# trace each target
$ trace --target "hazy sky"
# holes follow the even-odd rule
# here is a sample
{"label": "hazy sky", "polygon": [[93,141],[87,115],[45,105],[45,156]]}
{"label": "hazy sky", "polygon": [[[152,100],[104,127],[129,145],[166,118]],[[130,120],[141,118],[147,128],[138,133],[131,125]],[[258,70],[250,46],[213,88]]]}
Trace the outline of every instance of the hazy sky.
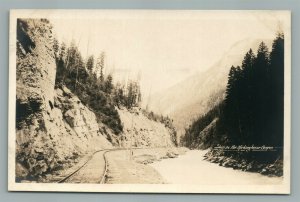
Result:
{"label": "hazy sky", "polygon": [[137,78],[139,73],[143,93],[148,95],[151,88],[152,93],[168,87],[178,82],[197,71],[203,71],[211,66],[215,63],[238,41],[252,39],[273,39],[279,27],[285,30],[286,13],[274,12],[228,12],[192,11],[128,11],[85,11],[69,12],[49,15],[50,20],[53,24],[57,38],[68,43],[74,39],[78,45],[80,50],[84,56],[93,54],[97,56],[104,50],[107,56],[106,63],[106,71],[113,72],[115,80],[125,80],[129,78]]}

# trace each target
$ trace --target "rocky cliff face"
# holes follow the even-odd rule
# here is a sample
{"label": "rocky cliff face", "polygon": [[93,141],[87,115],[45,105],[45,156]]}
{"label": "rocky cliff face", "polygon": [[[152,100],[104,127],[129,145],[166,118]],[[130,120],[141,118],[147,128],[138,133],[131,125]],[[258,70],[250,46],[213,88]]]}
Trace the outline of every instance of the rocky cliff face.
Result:
{"label": "rocky cliff face", "polygon": [[19,19],[17,23],[17,65],[16,69],[17,75],[16,104],[16,180],[29,179],[35,179],[45,174],[73,164],[81,156],[89,152],[103,148],[113,147],[100,130],[94,113],[81,103],[79,99],[66,88],[60,89],[54,89],[56,69],[53,48],[53,38],[51,25],[47,20],[25,19]]}
{"label": "rocky cliff face", "polygon": [[118,110],[123,126],[123,134],[119,138],[119,142],[120,146],[125,147],[131,147],[129,146],[138,147],[170,147],[174,146],[174,142],[172,140],[171,135],[171,131],[165,127],[162,123],[151,120],[149,120],[139,109],[135,108],[130,111],[124,109]]}
{"label": "rocky cliff face", "polygon": [[97,121],[96,115],[86,106],[80,100],[80,99],[64,86],[55,89],[55,85],[56,65],[54,51],[54,38],[52,32],[52,27],[48,20],[44,19],[18,19],[17,26],[17,31],[16,92],[16,181],[29,180],[34,180],[41,181],[44,176],[64,168],[70,167],[80,160],[83,156],[100,149],[110,148],[116,145],[122,147],[153,147],[174,146],[171,136],[171,132],[163,124],[150,120],[139,110],[135,109],[130,111],[123,109],[118,111],[124,128],[123,134],[117,136],[106,126],[102,123]]}

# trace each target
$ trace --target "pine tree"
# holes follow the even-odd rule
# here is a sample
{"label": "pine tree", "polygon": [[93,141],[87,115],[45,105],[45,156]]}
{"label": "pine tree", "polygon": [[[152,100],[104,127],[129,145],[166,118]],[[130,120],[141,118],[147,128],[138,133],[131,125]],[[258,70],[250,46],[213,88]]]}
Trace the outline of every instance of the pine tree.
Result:
{"label": "pine tree", "polygon": [[103,70],[104,72],[105,58],[105,54],[104,52],[100,52],[102,53],[98,56],[96,64],[95,71],[94,73],[96,78],[100,78],[99,79],[100,88],[103,89],[104,81],[104,74]]}
{"label": "pine tree", "polygon": [[240,99],[241,107],[240,105],[241,113],[241,120],[243,131],[243,144],[244,144],[248,145],[252,143],[251,137],[253,136],[254,118],[253,111],[254,110],[253,106],[254,98],[255,100],[254,93],[254,79],[253,70],[255,58],[255,56],[251,48],[246,54],[243,60],[242,65],[242,71],[243,77],[240,84],[241,94],[239,98]]}
{"label": "pine tree", "polygon": [[58,59],[59,49],[59,43],[57,39],[55,37],[53,41],[53,46],[54,54],[56,61]]}
{"label": "pine tree", "polygon": [[93,73],[94,65],[94,56],[92,55],[89,57],[88,58],[86,63],[86,67],[90,75],[94,74]]}
{"label": "pine tree", "polygon": [[58,54],[56,60],[57,71],[56,72],[56,77],[55,81],[56,87],[57,87],[63,84],[64,79],[67,72],[66,71],[65,65],[66,51],[66,44],[63,42],[58,49]]}
{"label": "pine tree", "polygon": [[66,56],[66,45],[63,41],[60,47],[59,58],[59,59],[65,62]]}
{"label": "pine tree", "polygon": [[263,41],[259,46],[256,57],[254,61],[254,66],[253,70],[254,78],[253,76],[254,82],[253,80],[254,88],[253,92],[254,94],[253,106],[254,118],[255,116],[254,125],[254,136],[252,141],[256,144],[266,144],[268,140],[266,135],[268,132],[268,125],[266,125],[267,115],[269,111],[268,107],[269,101],[269,74],[268,76],[269,68],[269,55],[268,48]]}
{"label": "pine tree", "polygon": [[108,75],[107,80],[106,78],[105,84],[104,91],[110,94],[111,94],[111,93],[113,89],[113,85],[112,81],[113,81],[112,75]]}
{"label": "pine tree", "polygon": [[272,127],[272,135],[271,139],[275,145],[279,147],[283,147],[283,138],[282,134],[284,133],[284,118],[283,120],[284,114],[284,37],[283,33],[278,32],[277,36],[272,45],[272,51],[270,55],[270,72],[271,82],[272,88],[270,89],[271,95],[271,109],[272,113],[271,114],[274,127]]}
{"label": "pine tree", "polygon": [[104,81],[104,71],[103,73],[104,68],[105,54],[103,51],[100,56],[99,66],[100,68],[100,77],[99,77],[102,84]]}

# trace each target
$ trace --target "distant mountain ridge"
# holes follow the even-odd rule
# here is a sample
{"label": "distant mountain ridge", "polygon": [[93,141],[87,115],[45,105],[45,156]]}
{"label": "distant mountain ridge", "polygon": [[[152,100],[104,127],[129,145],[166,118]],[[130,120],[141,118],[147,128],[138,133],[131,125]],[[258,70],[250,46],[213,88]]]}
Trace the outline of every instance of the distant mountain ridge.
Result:
{"label": "distant mountain ridge", "polygon": [[191,123],[191,121],[204,114],[210,109],[224,99],[226,84],[227,86],[228,74],[229,70],[232,65],[236,66],[241,64],[245,53],[251,48],[255,53],[260,42],[264,41],[270,49],[272,43],[272,39],[246,39],[236,43],[224,54],[222,58],[206,71],[195,74],[167,89],[157,93],[152,94],[149,100],[148,109],[157,113],[170,116],[174,120],[174,124],[178,131],[179,136],[184,133],[184,129]]}

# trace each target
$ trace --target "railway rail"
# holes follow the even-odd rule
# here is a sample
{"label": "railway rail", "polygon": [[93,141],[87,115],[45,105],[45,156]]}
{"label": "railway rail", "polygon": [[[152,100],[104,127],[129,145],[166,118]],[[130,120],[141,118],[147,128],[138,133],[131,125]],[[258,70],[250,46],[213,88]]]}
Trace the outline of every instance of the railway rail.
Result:
{"label": "railway rail", "polygon": [[[75,174],[79,173],[79,171],[80,171],[93,159],[94,155],[100,152],[103,152],[104,166],[104,172],[103,172],[99,182],[100,184],[104,184],[105,182],[108,170],[108,165],[107,158],[106,154],[113,151],[128,150],[144,149],[146,148],[140,148],[136,147],[134,148],[122,148],[104,149],[98,150],[93,153],[79,168],[72,172],[62,179],[57,182],[58,183],[67,183],[68,180],[72,178]],[[155,149],[160,148],[162,147],[158,147],[156,148],[152,148],[150,149]],[[149,149],[148,147],[147,149]]]}

